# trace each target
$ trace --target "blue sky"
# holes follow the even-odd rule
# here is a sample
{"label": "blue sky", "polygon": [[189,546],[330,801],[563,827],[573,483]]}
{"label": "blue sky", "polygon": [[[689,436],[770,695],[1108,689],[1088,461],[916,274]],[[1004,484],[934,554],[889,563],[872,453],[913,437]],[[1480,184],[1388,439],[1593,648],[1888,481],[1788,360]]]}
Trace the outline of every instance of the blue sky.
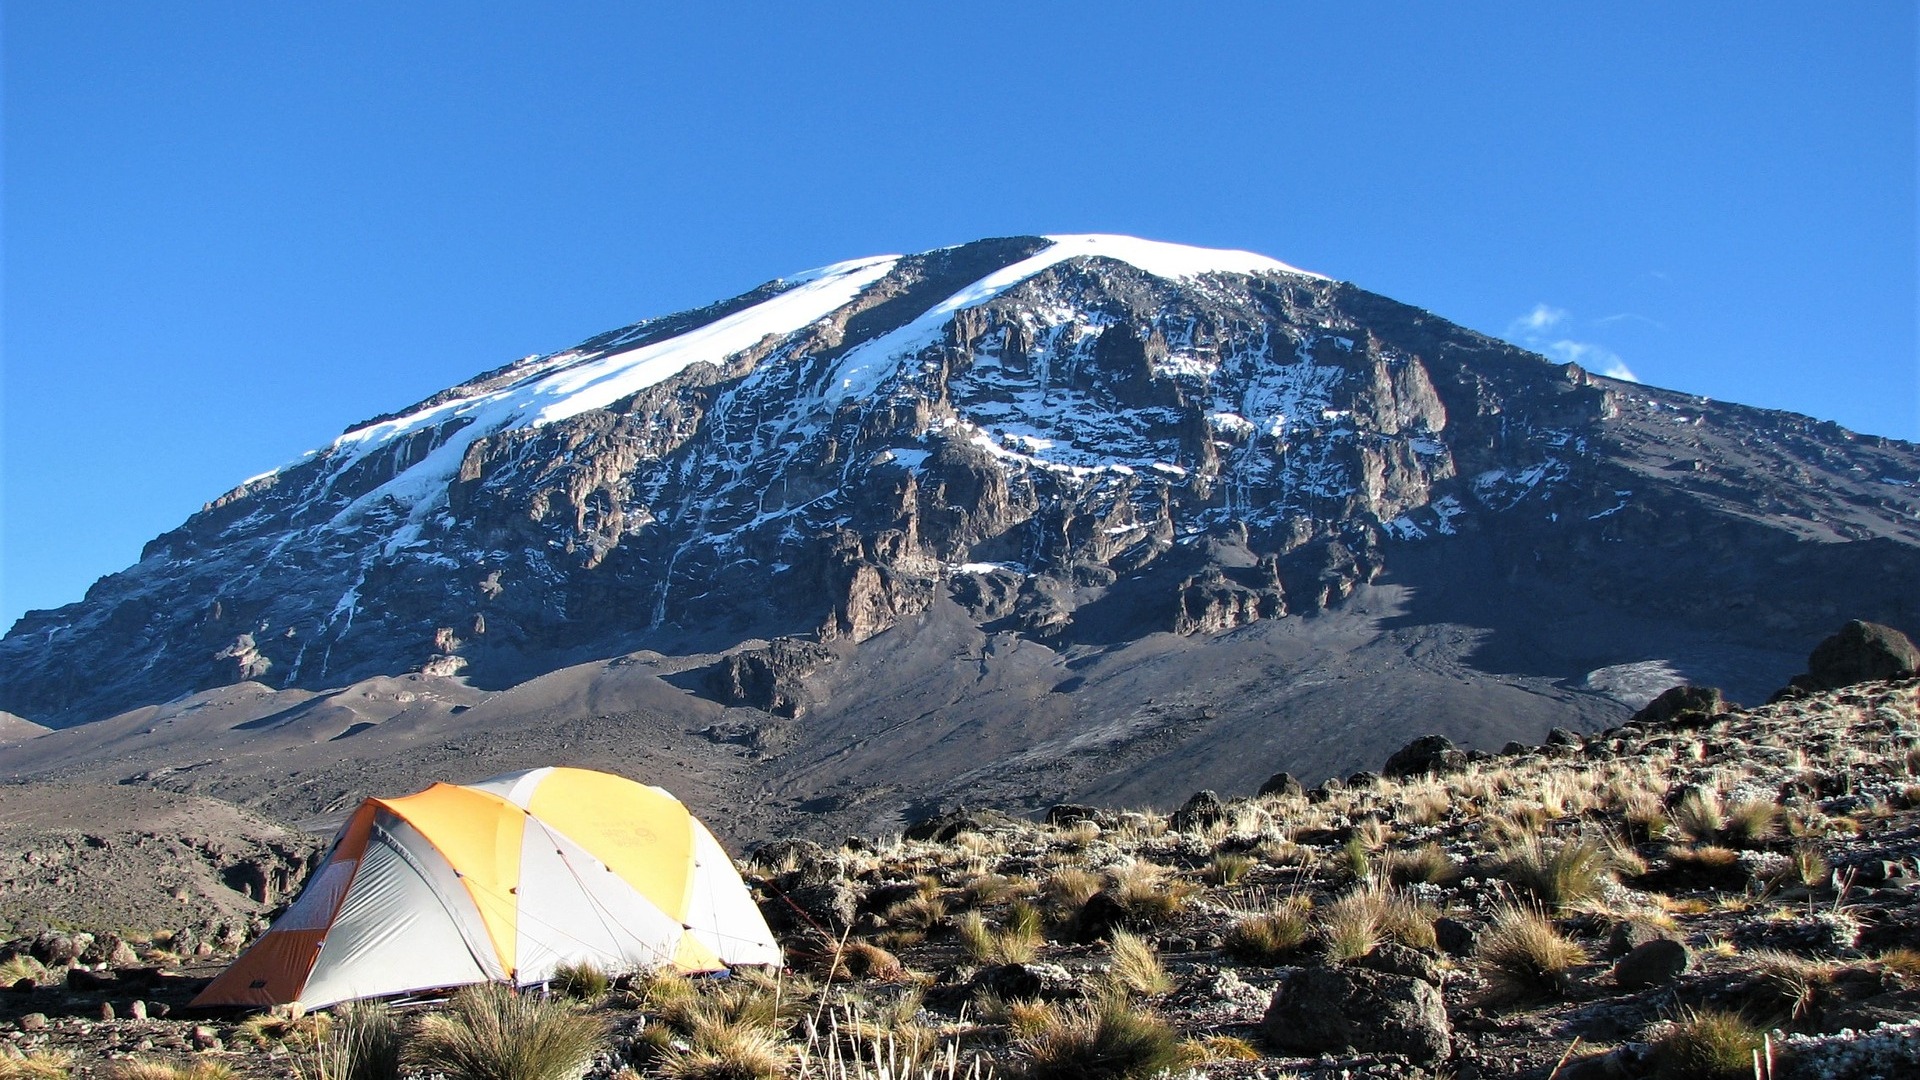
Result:
{"label": "blue sky", "polygon": [[713,4],[666,12],[629,4],[98,4],[10,0],[4,12],[4,381],[0,383],[0,620],[79,599],[91,580],[136,561],[141,545],[241,480],[326,443],[347,426],[516,357],[560,348],[610,327],[732,295],[779,274],[846,258],[1030,232],[1116,232],[1266,253],[1603,370],[1616,363],[1654,384],[1834,419],[1860,431],[1920,439],[1916,345],[1915,6],[1886,4],[1467,5],[1162,4]]}

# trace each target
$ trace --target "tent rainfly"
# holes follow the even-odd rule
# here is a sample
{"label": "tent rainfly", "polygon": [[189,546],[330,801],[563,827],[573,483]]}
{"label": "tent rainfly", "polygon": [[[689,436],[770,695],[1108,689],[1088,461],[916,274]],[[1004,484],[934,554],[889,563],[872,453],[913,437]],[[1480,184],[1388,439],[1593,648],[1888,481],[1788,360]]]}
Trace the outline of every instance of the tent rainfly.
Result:
{"label": "tent rainfly", "polygon": [[590,962],[608,970],[670,967],[687,972],[782,962],[779,948],[726,852],[672,794],[614,775],[576,768],[539,768],[464,786],[437,783],[414,796],[363,801],[297,899],[266,934],[194,999],[194,1006],[306,1007],[490,981],[527,985],[546,981],[560,964]]}

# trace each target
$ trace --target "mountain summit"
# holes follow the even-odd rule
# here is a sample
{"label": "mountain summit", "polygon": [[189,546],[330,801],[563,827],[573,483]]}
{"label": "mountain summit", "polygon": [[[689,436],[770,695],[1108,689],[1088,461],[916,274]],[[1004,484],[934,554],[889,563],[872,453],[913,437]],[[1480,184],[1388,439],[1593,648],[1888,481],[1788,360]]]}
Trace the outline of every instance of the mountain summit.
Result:
{"label": "mountain summit", "polygon": [[[561,352],[522,359],[349,430],[329,446],[227,492],[66,608],[28,613],[0,643],[0,709],[61,728],[239,681],[310,692],[407,672],[495,691],[566,666],[637,654],[699,658],[662,675],[714,705],[776,717],[963,717],[1010,710],[1038,725],[993,750],[1025,754],[1051,737],[1188,746],[1264,732],[1244,769],[1342,767],[1402,733],[1438,729],[1483,741],[1554,724],[1598,725],[1685,676],[1749,687],[1780,685],[1813,642],[1849,616],[1920,625],[1920,454],[1912,444],[1849,433],[1834,424],[1611,380],[1537,356],[1389,299],[1256,255],[1105,236],[995,238],[915,255],[859,259],[777,279],[732,300],[607,332]],[[915,643],[945,664],[936,685],[900,651]]]}

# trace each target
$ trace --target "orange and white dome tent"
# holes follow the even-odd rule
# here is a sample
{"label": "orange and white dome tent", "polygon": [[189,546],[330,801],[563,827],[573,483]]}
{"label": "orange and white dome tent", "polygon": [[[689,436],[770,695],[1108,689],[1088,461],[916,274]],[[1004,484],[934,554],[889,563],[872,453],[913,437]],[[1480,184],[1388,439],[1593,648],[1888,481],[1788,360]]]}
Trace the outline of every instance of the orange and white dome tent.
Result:
{"label": "orange and white dome tent", "polygon": [[608,970],[670,967],[686,972],[782,963],[780,949],[728,856],[709,831],[668,792],[607,773],[575,768],[539,768],[464,786],[439,783],[409,797],[366,800],[353,814],[297,899],[267,933],[194,999],[194,1006],[306,1007],[490,981],[527,985],[546,981],[561,964],[589,962]]}

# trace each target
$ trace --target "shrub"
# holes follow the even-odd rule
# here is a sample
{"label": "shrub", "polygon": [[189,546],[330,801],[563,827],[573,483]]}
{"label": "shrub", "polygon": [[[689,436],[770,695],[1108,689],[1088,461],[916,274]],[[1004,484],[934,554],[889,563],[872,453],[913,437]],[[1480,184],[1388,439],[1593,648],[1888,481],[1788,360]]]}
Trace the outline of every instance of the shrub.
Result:
{"label": "shrub", "polygon": [[559,1000],[543,1000],[499,984],[489,983],[464,987],[450,998],[446,1011],[427,1015],[420,1020],[409,1053],[415,1063],[456,1080],[575,1080],[606,1045],[606,1034],[599,1021]]}
{"label": "shrub", "polygon": [[1277,964],[1304,946],[1309,938],[1309,924],[1304,905],[1287,904],[1268,911],[1248,914],[1234,920],[1225,933],[1222,947],[1232,958],[1243,963],[1266,965]]}
{"label": "shrub", "polygon": [[1153,947],[1142,938],[1124,931],[1115,931],[1110,938],[1111,958],[1107,972],[1107,979],[1112,986],[1121,992],[1142,996],[1152,996],[1168,992],[1173,988],[1173,984]]}
{"label": "shrub", "polygon": [[1753,1075],[1753,1051],[1761,1047],[1764,1034],[1737,1013],[1711,1009],[1684,1012],[1670,1032],[1654,1044],[1652,1053],[1656,1076],[1673,1080],[1733,1080]]}
{"label": "shrub", "polygon": [[1117,994],[1056,1015],[1045,1028],[1020,1043],[1027,1059],[1025,1073],[1029,1080],[1142,1080],[1183,1065],[1186,1060],[1178,1036],[1165,1021],[1148,1013],[1136,1011]]}
{"label": "shrub", "polygon": [[1565,937],[1537,908],[1510,906],[1498,909],[1488,929],[1480,937],[1477,956],[1482,975],[1489,981],[1498,996],[1527,997],[1562,992],[1571,969],[1588,961],[1587,953],[1579,944]]}
{"label": "shrub", "polygon": [[1554,843],[1534,834],[1501,851],[1500,862],[1503,877],[1541,902],[1557,910],[1576,902],[1592,899],[1602,894],[1612,879],[1612,864],[1605,843],[1593,836],[1583,836]]}
{"label": "shrub", "polygon": [[559,964],[550,978],[550,988],[566,997],[582,1001],[594,1001],[606,994],[611,985],[611,979],[607,972],[590,961]]}
{"label": "shrub", "polygon": [[398,1017],[385,1002],[350,1002],[333,1010],[331,1026],[311,1051],[298,1071],[304,1076],[311,1073],[311,1080],[399,1080],[403,1061],[402,1028]]}

